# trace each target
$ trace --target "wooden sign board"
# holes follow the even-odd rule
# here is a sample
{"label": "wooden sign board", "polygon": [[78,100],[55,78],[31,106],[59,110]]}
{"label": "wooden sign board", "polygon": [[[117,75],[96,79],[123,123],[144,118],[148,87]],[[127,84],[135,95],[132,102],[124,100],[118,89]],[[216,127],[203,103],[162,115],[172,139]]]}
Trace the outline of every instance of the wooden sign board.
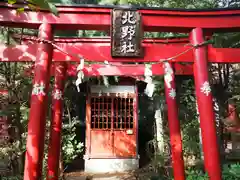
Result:
{"label": "wooden sign board", "polygon": [[139,12],[135,10],[123,9],[113,9],[112,12],[112,16],[111,37],[111,53],[112,57],[141,57],[143,54],[141,45],[143,33],[142,32],[141,14]]}

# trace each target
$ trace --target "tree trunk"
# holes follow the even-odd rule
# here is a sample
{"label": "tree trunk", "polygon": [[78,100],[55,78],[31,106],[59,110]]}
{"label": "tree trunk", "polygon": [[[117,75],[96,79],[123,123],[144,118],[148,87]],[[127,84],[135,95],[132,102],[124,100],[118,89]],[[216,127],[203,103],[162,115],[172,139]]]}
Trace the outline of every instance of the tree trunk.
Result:
{"label": "tree trunk", "polygon": [[199,142],[200,154],[201,160],[204,160],[203,150],[202,143],[202,135],[200,125],[200,120],[198,107],[197,100],[196,103],[196,117],[198,121],[199,125]]}
{"label": "tree trunk", "polygon": [[156,136],[158,152],[159,153],[161,154],[164,153],[164,136],[163,138],[164,132],[163,123],[163,119],[162,112],[163,114],[163,109],[162,105],[163,106],[159,98],[160,97],[156,98],[155,99],[156,106],[155,115],[156,132]]}
{"label": "tree trunk", "polygon": [[65,179],[64,176],[64,165],[62,153],[62,149],[60,152],[59,165],[59,175],[60,179],[64,180]]}

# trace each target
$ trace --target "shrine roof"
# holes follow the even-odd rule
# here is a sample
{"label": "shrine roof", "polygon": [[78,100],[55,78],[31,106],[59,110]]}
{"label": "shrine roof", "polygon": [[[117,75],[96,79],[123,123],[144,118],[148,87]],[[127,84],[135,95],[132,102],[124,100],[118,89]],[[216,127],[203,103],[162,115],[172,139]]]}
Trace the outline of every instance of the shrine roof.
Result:
{"label": "shrine roof", "polygon": [[240,7],[236,7],[218,8],[205,8],[199,9],[193,8],[195,9],[179,8],[175,8],[157,7],[153,7],[147,6],[149,7],[144,6],[128,5],[105,5],[87,4],[63,4],[54,4],[58,7],[63,7],[80,8],[96,8],[113,9],[127,9],[144,10],[156,10],[171,11],[175,11],[192,12],[208,12],[219,11],[240,10]]}
{"label": "shrine roof", "polygon": [[[81,10],[83,8],[87,9],[91,8],[98,9],[109,9],[107,10],[116,9],[123,9],[142,10],[146,10],[161,11],[165,11],[184,12],[214,12],[218,13],[222,11],[239,11],[240,9],[240,7],[235,7],[217,8],[205,8],[199,9],[193,8],[195,9],[179,8],[175,8],[157,7],[148,7],[144,6],[128,5],[105,5],[87,4],[55,4],[56,7],[60,8],[60,11],[64,11],[63,7],[64,8],[67,10],[69,10],[72,8]],[[0,8],[15,8],[21,6],[22,8],[23,4],[19,3],[18,3],[14,5],[10,5],[6,3],[0,2]],[[26,9],[28,9],[27,6]]]}

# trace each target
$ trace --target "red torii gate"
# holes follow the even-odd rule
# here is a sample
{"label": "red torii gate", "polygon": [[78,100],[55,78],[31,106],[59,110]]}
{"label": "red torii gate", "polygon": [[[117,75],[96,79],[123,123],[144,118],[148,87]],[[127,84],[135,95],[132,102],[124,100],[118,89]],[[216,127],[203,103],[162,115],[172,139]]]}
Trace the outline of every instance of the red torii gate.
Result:
{"label": "red torii gate", "polygon": [[[62,103],[63,82],[66,72],[66,62],[79,62],[79,59],[53,48],[53,44],[48,42],[53,41],[53,29],[64,30],[82,29],[83,30],[98,30],[109,31],[111,24],[111,13],[112,7],[96,6],[58,6],[59,18],[45,11],[36,12],[26,9],[24,13],[17,14],[16,9],[19,5],[9,6],[6,4],[0,4],[0,23],[4,26],[34,28],[39,29],[39,43],[28,44],[6,47],[1,44],[0,57],[0,61],[15,62],[20,62],[35,61],[34,78],[33,82],[34,86],[31,99],[31,105],[28,129],[27,147],[24,176],[24,180],[37,180],[41,176],[43,152],[45,119],[46,117],[46,94],[48,90],[51,63],[55,61],[55,88],[53,94],[53,116],[49,149],[48,170],[48,179],[57,179],[60,142]],[[202,11],[186,10],[148,9],[139,8],[139,11],[142,15],[143,31],[162,32],[182,32],[189,33],[190,42],[194,47],[186,53],[171,60],[171,67],[173,63],[186,62],[193,63],[196,93],[198,106],[200,115],[200,124],[202,132],[202,136],[205,167],[211,180],[221,180],[221,175],[219,153],[217,142],[211,91],[209,87],[207,62],[224,63],[235,63],[240,62],[240,50],[227,48],[214,48],[210,46],[197,46],[205,42],[204,35],[210,35],[215,32],[231,32],[240,30],[240,9],[225,9],[213,11],[207,10]],[[146,41],[142,43],[146,54],[141,58],[130,59],[122,58],[112,59],[110,52],[110,38],[103,42],[96,42],[94,39],[84,42],[69,44],[65,42],[55,42],[65,52],[70,51],[81,56],[90,61],[102,62],[106,60],[109,62],[157,62],[168,59],[192,47],[184,46],[180,44],[157,44]],[[175,90],[174,73],[172,75],[169,89],[166,82],[165,88],[167,105],[172,109],[168,113],[173,166],[175,179],[185,179],[184,170],[184,164],[182,156],[182,147],[176,100],[169,95]],[[156,70],[157,75],[161,74],[162,70]],[[118,75],[126,75],[122,71]],[[110,73],[106,75],[116,75]],[[145,72],[141,70],[140,74]]]}
{"label": "red torii gate", "polygon": [[[140,76],[145,74],[146,68],[144,64],[124,64],[120,62],[114,62],[114,60],[110,59],[111,64],[111,68],[109,68],[109,65],[103,63],[99,64],[95,64],[85,65],[83,71],[85,76]],[[105,43],[107,48],[109,48],[107,51],[100,51],[104,53],[109,53],[110,46],[110,38],[55,38],[54,40],[55,44],[62,48],[64,46],[73,46],[78,49],[82,49],[85,46],[90,45],[89,49],[94,48],[97,46],[104,46]],[[168,38],[170,39],[165,38],[145,39],[143,43],[150,47],[155,44],[161,44],[159,45],[167,44],[172,43],[170,44],[184,45],[189,43],[189,39],[180,37],[178,38]],[[17,47],[17,51],[19,50],[27,55],[27,57],[21,55],[19,56],[13,55],[12,51],[9,50],[8,58],[4,58],[8,61],[11,61],[15,58],[20,58],[28,61],[29,56],[26,54],[31,54],[30,61],[35,61],[36,48],[32,47],[26,50],[25,46],[20,46],[22,47]],[[192,64],[182,64],[177,62],[173,65],[174,67],[176,75],[192,75],[193,73]],[[10,36],[17,40],[21,39],[22,44],[29,44],[33,45],[33,42],[28,40],[36,41],[38,39],[30,36],[13,34]],[[153,75],[164,75],[164,68],[162,63],[155,63],[151,65],[151,70]],[[77,68],[78,64],[67,64],[67,70],[66,72],[68,76],[77,76]],[[31,68],[26,70],[26,73],[33,73],[34,67],[33,65]],[[54,66],[52,66],[51,71],[51,75],[54,76]],[[185,59],[190,59],[194,57],[188,54]],[[76,52],[76,54],[80,54],[85,52],[81,50],[81,52]],[[61,58],[58,55],[59,61]],[[123,62],[128,62],[127,59]],[[107,56],[108,60],[109,60],[109,55]],[[78,61],[80,59],[75,57]],[[5,47],[1,49],[5,50]],[[97,59],[100,56],[96,56]],[[70,60],[72,61],[72,56]],[[104,57],[104,55],[101,56]]]}

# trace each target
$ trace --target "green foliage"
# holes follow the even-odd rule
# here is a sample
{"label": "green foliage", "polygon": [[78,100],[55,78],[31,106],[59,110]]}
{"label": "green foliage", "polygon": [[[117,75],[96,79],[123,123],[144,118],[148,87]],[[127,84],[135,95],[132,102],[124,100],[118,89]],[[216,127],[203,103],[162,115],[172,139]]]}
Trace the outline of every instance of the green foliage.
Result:
{"label": "green foliage", "polygon": [[[58,16],[58,12],[56,6],[52,3],[51,3],[47,0],[26,0],[27,4],[29,8],[35,11],[39,9],[39,8],[44,9],[51,11],[54,15]],[[17,0],[8,0],[9,5],[10,4],[14,4],[18,2]],[[24,12],[24,7],[21,7],[16,11],[20,12]]]}
{"label": "green foliage", "polygon": [[117,5],[115,4],[125,5],[129,4],[134,5],[138,5],[152,7],[160,7],[183,8],[207,8],[218,7],[219,0],[203,0],[199,1],[189,0],[151,0],[100,0],[99,4],[112,4]]}
{"label": "green foliage", "polygon": [[187,170],[186,173],[186,180],[208,180],[209,178],[207,174],[202,172],[203,171],[197,170],[189,169],[191,170]]}
{"label": "green foliage", "polygon": [[180,79],[180,76],[178,80],[177,78],[178,90],[178,94],[180,95],[179,102],[179,113],[181,125],[182,134],[183,146],[184,155],[187,157],[198,158],[200,157],[200,151],[199,144],[200,140],[198,134],[199,136],[199,125],[198,118],[196,110],[196,101],[195,96],[194,83],[192,79],[186,79],[188,80]]}
{"label": "green foliage", "polygon": [[[226,164],[223,166],[222,175],[222,179],[225,180],[239,180],[240,178],[240,164],[238,163],[236,164]],[[209,179],[207,174],[200,170],[188,169],[186,172],[186,180],[207,180]]]}
{"label": "green foliage", "polygon": [[63,127],[62,141],[63,141],[62,145],[63,155],[63,159],[65,164],[72,162],[83,150],[83,143],[79,141],[79,140],[76,135],[76,128],[80,125],[80,121],[78,119],[74,118],[73,119],[70,124],[64,124]]}
{"label": "green foliage", "polygon": [[[240,176],[240,165],[238,162],[237,164],[233,164],[227,165],[227,164],[223,166],[222,176],[222,180],[239,180]],[[201,170],[193,168],[188,168],[185,172],[186,176],[186,180],[209,180],[209,175]],[[151,177],[152,180],[167,180],[171,179],[172,180],[174,179],[172,175],[171,175],[167,177],[163,176],[163,173],[160,173],[162,174],[156,175]]]}
{"label": "green foliage", "polygon": [[[10,170],[14,172],[18,176],[11,177],[7,177],[7,179],[16,179],[22,176],[24,160],[24,153],[26,150],[26,141],[27,133],[28,121],[30,106],[29,98],[30,98],[32,86],[32,76],[26,76],[24,72],[32,64],[14,63],[0,63],[0,89],[7,89],[9,93],[9,97],[4,102],[0,98],[0,104],[7,104],[5,109],[0,110],[0,115],[6,115],[12,118],[8,128],[13,132],[15,132],[11,134],[13,141],[0,147],[0,162],[4,161],[9,166]],[[62,163],[65,164],[69,163],[82,152],[83,148],[83,144],[76,137],[76,133],[75,128],[79,125],[79,121],[69,116],[72,122],[69,125],[65,123],[63,127],[62,153],[63,159]],[[8,36],[10,31],[20,33],[23,31],[21,29],[13,28],[1,28],[0,35],[0,40],[7,44],[18,44]],[[48,142],[49,136],[49,130],[46,134],[45,147],[45,154],[43,163],[44,165],[43,170],[43,174],[46,175],[47,159]],[[50,129],[50,115],[48,115],[46,129]],[[27,33],[32,34],[31,30],[26,30]],[[49,101],[51,98],[51,93],[49,93]],[[67,97],[63,101],[68,101]],[[63,116],[68,117],[68,114]]]}
{"label": "green foliage", "polygon": [[226,180],[239,180],[240,178],[240,164],[238,163],[236,164],[224,165],[223,168],[223,173],[222,171],[223,177],[223,179]]}
{"label": "green foliage", "polygon": [[196,158],[200,158],[199,138],[198,133],[199,135],[199,124],[197,120],[195,119],[196,120],[191,120],[193,121],[183,123],[182,128],[183,126],[182,131],[183,149],[185,157],[186,156],[192,156],[193,160]]}
{"label": "green foliage", "polygon": [[8,3],[12,5],[13,4],[17,3],[17,0],[8,0]]}
{"label": "green foliage", "polygon": [[14,176],[2,177],[0,175],[1,179],[2,180],[22,180],[23,179],[22,176],[19,176],[18,175]]}

